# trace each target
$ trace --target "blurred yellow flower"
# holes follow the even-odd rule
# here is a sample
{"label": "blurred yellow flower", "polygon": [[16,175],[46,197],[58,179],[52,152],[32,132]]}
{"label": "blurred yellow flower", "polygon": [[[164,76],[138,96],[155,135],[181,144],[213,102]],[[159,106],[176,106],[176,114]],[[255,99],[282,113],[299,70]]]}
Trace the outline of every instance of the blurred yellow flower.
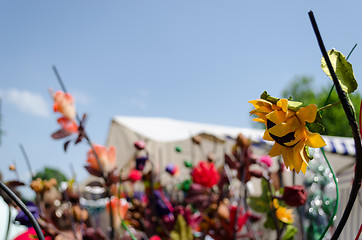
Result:
{"label": "blurred yellow flower", "polygon": [[310,132],[306,127],[306,122],[313,123],[317,113],[317,106],[314,104],[299,108],[296,112],[288,109],[288,99],[281,99],[276,102],[276,104],[263,99],[248,101],[254,105],[255,109],[250,112],[250,114],[254,114],[259,117],[252,120],[263,123],[264,123],[266,127],[264,134],[263,139],[270,141],[276,141],[268,154],[272,157],[282,155],[286,167],[291,170],[295,169],[298,174],[301,170],[305,175],[309,160],[305,147],[319,148],[326,145],[322,137],[317,133]]}
{"label": "blurred yellow flower", "polygon": [[273,202],[273,204],[276,210],[276,216],[279,220],[283,222],[283,223],[290,224],[294,222],[293,210],[285,207],[280,206],[277,199],[274,199]]}

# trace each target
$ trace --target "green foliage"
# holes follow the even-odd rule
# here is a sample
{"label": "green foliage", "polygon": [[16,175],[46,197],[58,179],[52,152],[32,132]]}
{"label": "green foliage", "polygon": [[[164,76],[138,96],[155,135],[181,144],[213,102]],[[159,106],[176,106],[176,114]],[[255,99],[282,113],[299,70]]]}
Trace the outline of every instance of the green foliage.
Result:
{"label": "green foliage", "polygon": [[261,196],[257,197],[249,197],[247,201],[248,201],[248,205],[256,212],[263,213],[270,211],[271,207],[271,200],[270,192],[269,190],[267,181],[263,179],[261,183],[262,191],[262,192]]}
{"label": "green foliage", "polygon": [[[309,77],[296,77],[293,81],[282,93],[283,97],[287,98],[291,95],[295,99],[303,102],[303,106],[311,104],[316,104],[319,108],[324,106],[326,100],[333,85],[331,84],[326,85],[326,87],[316,88],[313,83],[313,79]],[[322,118],[321,122],[324,126],[325,130],[321,132],[321,134],[335,136],[351,137],[352,133],[347,119],[341,105],[338,105],[331,108],[325,110],[321,112]],[[355,109],[357,109],[356,115],[359,116],[359,112],[361,97],[360,93],[356,91],[355,93],[349,95],[351,101]],[[333,91],[330,96],[327,104],[339,102],[338,94],[334,91]]]}
{"label": "green foliage", "polygon": [[67,181],[67,179],[65,175],[60,171],[58,169],[47,167],[46,167],[41,171],[37,172],[34,177],[35,179],[38,178],[49,180],[49,179],[54,178],[59,182],[59,179],[61,179],[61,181]]}
{"label": "green foliage", "polygon": [[172,240],[192,240],[193,238],[193,233],[191,227],[187,225],[186,221],[185,220],[181,214],[179,214],[177,218],[177,220],[173,230],[171,231],[170,236]]}
{"label": "green foliage", "polygon": [[282,236],[282,240],[293,240],[295,235],[298,231],[298,229],[292,225],[287,225],[285,233],[283,237]]}

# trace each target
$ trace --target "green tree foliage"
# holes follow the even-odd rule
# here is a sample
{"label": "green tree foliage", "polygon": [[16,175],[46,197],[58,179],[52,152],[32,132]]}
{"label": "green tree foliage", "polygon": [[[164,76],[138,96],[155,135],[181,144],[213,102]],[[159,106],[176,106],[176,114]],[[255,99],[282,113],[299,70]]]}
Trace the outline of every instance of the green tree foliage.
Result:
{"label": "green tree foliage", "polygon": [[61,179],[61,181],[67,181],[67,177],[60,171],[58,169],[47,167],[46,167],[41,171],[37,172],[34,177],[35,179],[38,178],[49,180],[49,179],[54,178],[59,182],[59,179]]}
{"label": "green tree foliage", "polygon": [[[319,108],[323,107],[330,91],[332,87],[332,83],[325,86],[326,87],[317,88],[313,83],[313,78],[303,76],[305,77],[297,77],[286,87],[282,93],[282,98],[287,98],[292,97],[294,100],[303,102],[303,106],[311,104],[316,104]],[[327,135],[336,136],[351,137],[352,133],[347,119],[344,113],[343,109],[341,105],[338,105],[331,108],[325,110],[321,112],[322,116],[322,123],[325,127],[325,131],[320,134]],[[356,112],[356,118],[358,121],[359,112],[361,101],[361,97],[360,93],[356,91],[355,93],[349,94],[349,96],[354,107]],[[333,91],[327,103],[327,104],[331,104],[340,101],[335,90]]]}

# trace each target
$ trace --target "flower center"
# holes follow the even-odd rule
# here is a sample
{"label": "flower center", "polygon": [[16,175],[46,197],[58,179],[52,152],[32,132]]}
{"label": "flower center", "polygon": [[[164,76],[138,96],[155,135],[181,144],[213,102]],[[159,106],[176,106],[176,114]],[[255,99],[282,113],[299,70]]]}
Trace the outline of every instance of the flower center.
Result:
{"label": "flower center", "polygon": [[[299,141],[296,143],[290,146],[285,145],[285,143],[291,142],[291,141],[295,140],[295,132],[290,132],[285,135],[281,137],[274,135],[269,132],[270,137],[276,142],[281,145],[287,147],[294,147]],[[268,119],[267,120],[267,130],[268,130],[274,126],[276,125],[276,124]]]}

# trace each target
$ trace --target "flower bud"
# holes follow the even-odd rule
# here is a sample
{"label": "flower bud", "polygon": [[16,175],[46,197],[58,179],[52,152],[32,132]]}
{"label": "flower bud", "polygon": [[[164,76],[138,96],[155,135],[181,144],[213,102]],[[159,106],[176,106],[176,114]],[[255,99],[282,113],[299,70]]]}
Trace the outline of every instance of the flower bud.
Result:
{"label": "flower bud", "polygon": [[143,150],[146,146],[146,143],[144,141],[138,140],[140,141],[135,141],[134,144],[135,148],[139,150]]}

